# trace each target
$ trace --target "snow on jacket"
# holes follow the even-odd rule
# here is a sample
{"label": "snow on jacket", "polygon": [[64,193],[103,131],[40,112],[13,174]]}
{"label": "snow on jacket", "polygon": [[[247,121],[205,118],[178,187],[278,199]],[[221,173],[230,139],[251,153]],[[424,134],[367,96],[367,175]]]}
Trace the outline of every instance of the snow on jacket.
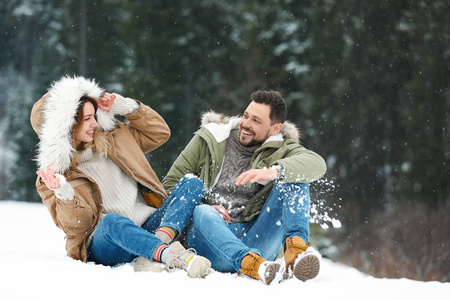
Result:
{"label": "snow on jacket", "polygon": [[[229,117],[209,111],[202,116],[202,125],[171,167],[167,175],[163,180],[163,185],[168,192],[172,191],[179,180],[186,174],[192,173],[197,176],[203,181],[205,189],[209,189],[214,186],[220,175],[227,142],[231,130],[239,126],[240,117]],[[300,134],[295,125],[289,122],[285,122],[280,133],[267,139],[260,148],[256,150],[251,159],[251,169],[257,169],[268,168],[274,165],[281,165],[285,167],[285,182],[291,182],[310,183],[322,177],[326,171],[326,164],[322,157],[300,145],[299,140]],[[273,186],[273,181],[261,189],[248,203],[243,213],[245,222],[252,220],[262,208]]]}
{"label": "snow on jacket", "polygon": [[[69,201],[58,199],[53,190],[48,189],[39,176],[36,182],[37,190],[48,209],[56,225],[66,233],[66,246],[67,256],[87,262],[86,244],[86,237],[93,232],[101,219],[102,211],[102,197],[98,184],[91,178],[78,169],[72,166],[70,157],[76,152],[72,138],[72,129],[74,125],[74,119],[80,99],[83,95],[98,99],[104,91],[94,81],[79,77],[64,77],[59,81],[54,83],[43,97],[34,104],[31,114],[31,123],[39,138],[37,161],[39,169],[51,168],[55,174],[62,174],[74,189],[75,193],[74,199]],[[107,155],[116,164],[128,175],[142,185],[142,189],[159,197],[152,197],[153,202],[149,202],[148,193],[144,192],[147,202],[157,207],[167,198],[167,194],[144,154],[162,145],[170,137],[170,130],[163,118],[156,112],[140,102],[136,101],[139,105],[139,109],[133,113],[125,115],[129,122],[124,123],[114,118],[114,114],[99,109],[97,113],[98,128],[94,135],[105,135],[111,147]]]}

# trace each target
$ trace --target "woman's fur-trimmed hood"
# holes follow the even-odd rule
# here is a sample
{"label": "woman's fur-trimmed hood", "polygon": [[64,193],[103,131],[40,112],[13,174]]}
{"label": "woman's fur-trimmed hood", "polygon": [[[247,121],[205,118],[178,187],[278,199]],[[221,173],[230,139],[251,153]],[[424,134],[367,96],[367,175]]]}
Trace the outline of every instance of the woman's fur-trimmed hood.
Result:
{"label": "woman's fur-trimmed hood", "polygon": [[[50,167],[54,173],[62,174],[69,170],[71,163],[72,152],[76,151],[73,146],[72,133],[73,126],[75,125],[75,116],[79,105],[81,97],[86,96],[97,99],[106,91],[93,80],[79,76],[75,77],[66,76],[55,82],[49,88],[47,93],[34,105],[30,117],[32,126],[40,140],[37,151],[38,152],[36,160],[40,169]],[[111,130],[117,125],[113,115],[98,109],[97,114],[98,128],[105,131]]]}
{"label": "woman's fur-trimmed hood", "polygon": [[[205,125],[213,123],[218,124],[226,124],[232,122],[238,123],[241,118],[240,116],[228,116],[212,111],[208,111],[202,115],[201,120],[201,126],[204,127]],[[287,138],[293,139],[300,143],[300,138],[301,136],[300,131],[296,125],[288,121],[284,121],[281,132],[283,139],[289,139]]]}

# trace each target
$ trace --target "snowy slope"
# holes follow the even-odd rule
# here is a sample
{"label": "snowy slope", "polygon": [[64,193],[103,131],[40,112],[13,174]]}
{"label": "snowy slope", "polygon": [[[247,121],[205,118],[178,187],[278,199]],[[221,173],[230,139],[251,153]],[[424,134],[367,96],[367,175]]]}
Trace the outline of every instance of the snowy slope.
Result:
{"label": "snowy slope", "polygon": [[17,299],[149,299],[159,297],[171,299],[231,299],[366,299],[443,299],[450,299],[450,283],[428,282],[421,282],[404,279],[377,279],[366,275],[352,268],[323,259],[321,271],[318,277],[305,283],[293,279],[276,285],[266,286],[254,280],[232,274],[226,274],[215,272],[204,279],[190,279],[184,271],[176,270],[160,273],[135,273],[129,264],[113,268],[78,262],[65,256],[63,233],[53,223],[44,205],[0,200],[0,300]]}

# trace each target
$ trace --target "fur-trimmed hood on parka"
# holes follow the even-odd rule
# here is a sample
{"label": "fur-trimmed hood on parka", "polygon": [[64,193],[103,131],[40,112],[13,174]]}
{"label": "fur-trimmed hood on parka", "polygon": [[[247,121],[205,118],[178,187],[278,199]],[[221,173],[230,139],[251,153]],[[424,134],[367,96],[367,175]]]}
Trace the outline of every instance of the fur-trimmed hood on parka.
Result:
{"label": "fur-trimmed hood on parka", "polygon": [[[230,129],[238,127],[241,116],[228,116],[212,111],[208,111],[203,114],[201,118],[201,126],[206,127],[213,133],[218,141],[222,140],[228,137]],[[281,132],[278,136],[284,139],[293,139],[299,143],[301,135],[300,131],[296,125],[288,121],[284,121]],[[222,124],[229,124],[229,129],[224,130],[224,134],[221,138],[221,133],[216,129]],[[277,136],[271,137],[269,139],[275,138],[276,140]]]}
{"label": "fur-trimmed hood on parka", "polygon": [[[74,145],[72,138],[72,129],[75,124],[75,117],[80,101],[80,97],[87,96],[98,99],[105,91],[93,80],[78,76],[73,77],[65,76],[59,80],[53,83],[49,88],[47,93],[33,106],[30,118],[32,126],[40,140],[38,145],[36,161],[40,169],[50,167],[54,173],[63,174],[70,169],[72,152],[76,151]],[[113,114],[101,110],[97,110],[98,129],[105,131],[112,130],[117,125]]]}

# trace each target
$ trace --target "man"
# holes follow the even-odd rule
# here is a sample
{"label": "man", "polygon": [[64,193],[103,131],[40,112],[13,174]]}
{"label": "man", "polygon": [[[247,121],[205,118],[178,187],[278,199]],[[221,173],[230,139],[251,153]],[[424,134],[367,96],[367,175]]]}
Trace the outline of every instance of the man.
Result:
{"label": "man", "polygon": [[[286,121],[287,107],[280,93],[273,91],[256,91],[251,96],[251,101],[241,118],[231,118],[209,112],[203,116],[202,126],[176,160],[163,181],[164,186],[169,193],[181,178],[190,173],[199,177],[204,183],[205,191],[202,204],[196,208],[187,232],[188,247],[193,247],[198,253],[211,261],[213,269],[226,272],[237,271],[268,284],[280,280],[282,273],[284,278],[295,277],[303,281],[314,278],[318,273],[320,265],[320,254],[313,249],[308,241],[310,200],[308,183],[315,181],[324,175],[326,168],[324,160],[318,155],[300,145],[298,128]],[[282,244],[284,248],[285,268],[274,261]]]}

